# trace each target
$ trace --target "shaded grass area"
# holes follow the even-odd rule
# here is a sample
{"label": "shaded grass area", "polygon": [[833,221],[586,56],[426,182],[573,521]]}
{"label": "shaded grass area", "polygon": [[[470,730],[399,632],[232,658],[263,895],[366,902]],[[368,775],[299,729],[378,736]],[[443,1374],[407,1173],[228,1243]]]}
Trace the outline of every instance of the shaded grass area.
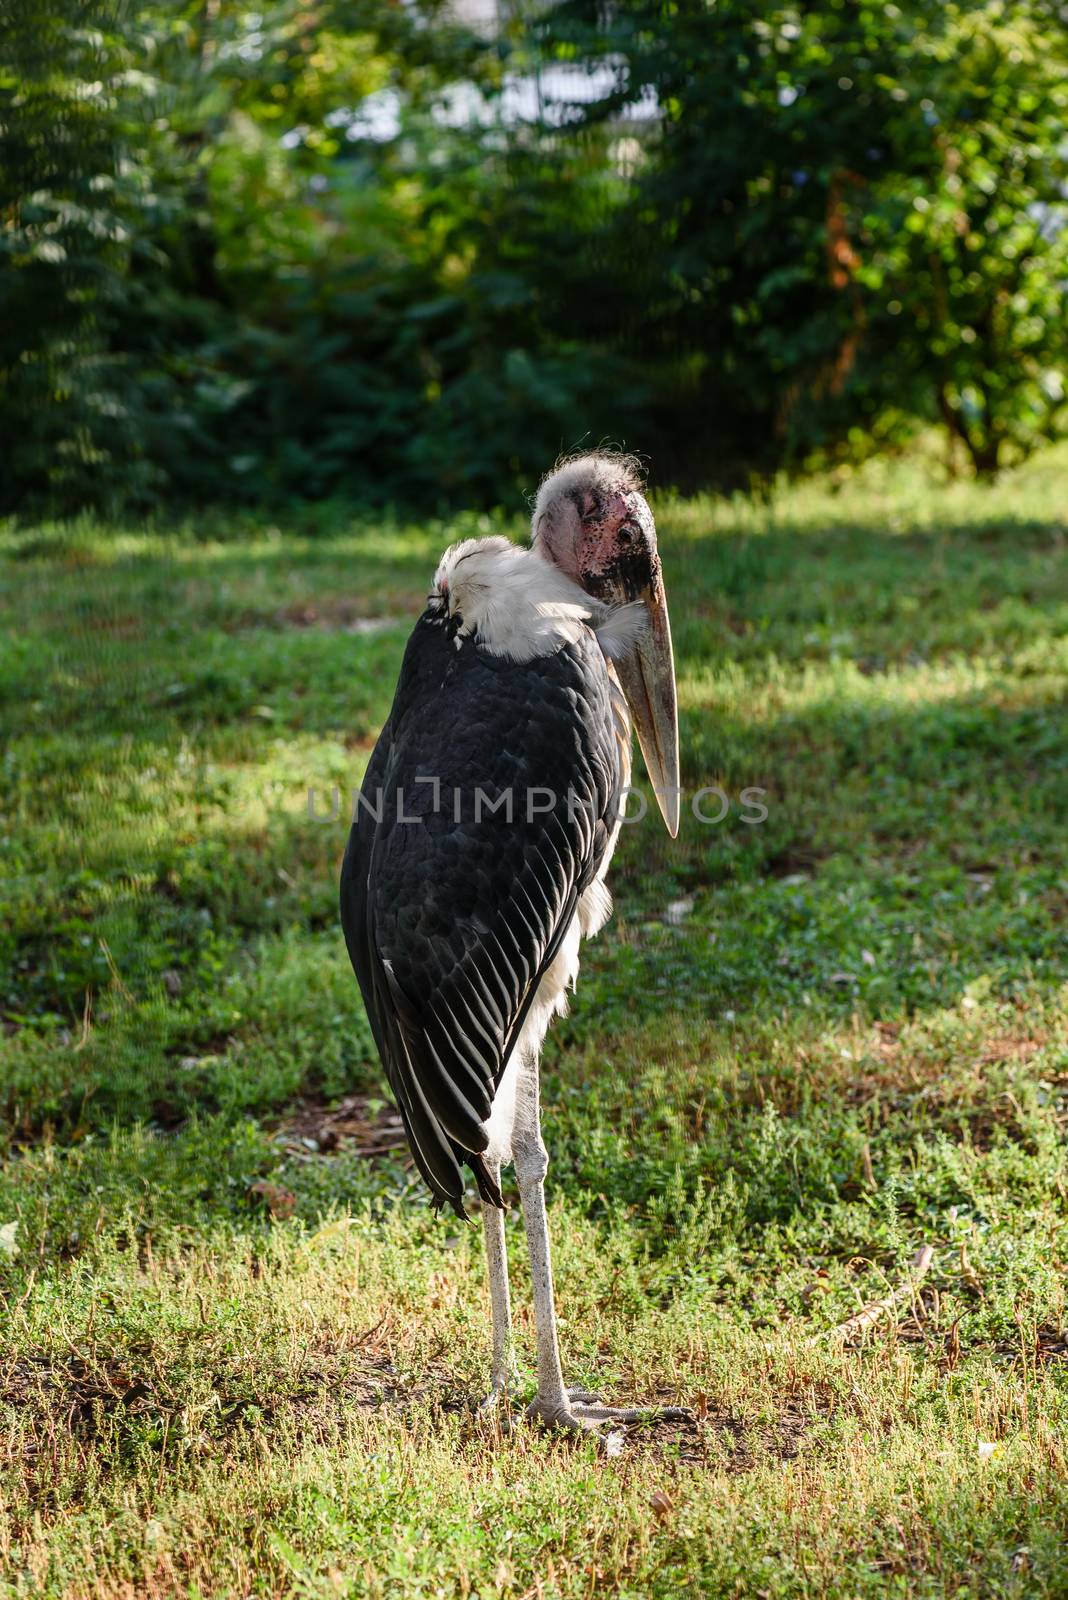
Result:
{"label": "shaded grass area", "polygon": [[[548,1047],[546,1103],[562,1333],[570,1375],[626,1399],[680,1398],[696,1409],[693,1427],[636,1435],[619,1461],[517,1429],[504,1438],[472,1416],[488,1367],[488,1306],[478,1231],[431,1214],[402,1149],[313,1136],[345,1097],[360,1096],[362,1127],[389,1123],[369,1034],[334,918],[345,809],[387,711],[406,634],[445,542],[517,523],[477,517],[411,528],[323,506],[272,529],[213,521],[157,531],[77,525],[8,530],[0,570],[3,896],[0,942],[0,1283],[3,1287],[1,1581],[10,1594],[575,1595],[1065,1593],[1066,1232],[1068,765],[1068,460],[1054,452],[1000,487],[935,486],[912,467],[870,468],[851,484],[786,490],[766,503],[677,500],[657,508],[677,641],[686,796],[718,786],[729,807],[717,826],[687,814],[674,844],[648,819],[625,829],[613,872],[617,918],[586,952],[578,998]],[[825,1332],[895,1284],[922,1241],[936,1250],[930,1277],[862,1349],[839,1349]],[[533,1390],[532,1333],[518,1218],[509,1216],[524,1392]]]}

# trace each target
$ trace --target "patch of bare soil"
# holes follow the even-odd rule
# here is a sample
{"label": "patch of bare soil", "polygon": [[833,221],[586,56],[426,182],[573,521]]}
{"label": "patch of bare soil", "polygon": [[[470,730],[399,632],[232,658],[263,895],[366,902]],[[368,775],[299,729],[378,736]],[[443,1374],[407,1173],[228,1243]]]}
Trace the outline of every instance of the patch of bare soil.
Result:
{"label": "patch of bare soil", "polygon": [[[698,1395],[689,1416],[682,1418],[657,1418],[651,1411],[649,1419],[623,1425],[603,1424],[603,1432],[614,1434],[617,1441],[608,1453],[623,1460],[660,1460],[669,1466],[688,1466],[742,1475],[770,1462],[786,1463],[796,1457],[813,1418],[798,1408],[786,1404],[773,1421],[754,1423],[708,1403],[708,1396]],[[523,1404],[514,1401],[510,1412],[486,1419],[477,1412],[477,1399],[466,1401],[472,1432],[518,1434],[529,1426],[523,1418]],[[679,1405],[679,1395],[665,1392],[646,1398],[650,1407]],[[615,1393],[608,1397],[613,1404],[633,1404]],[[560,1434],[561,1443],[576,1442],[574,1435]]]}
{"label": "patch of bare soil", "polygon": [[1030,1060],[1042,1050],[1048,1039],[1012,1033],[993,1035],[984,1041],[980,1053],[980,1061],[985,1064],[998,1064],[1010,1062],[1022,1062]]}
{"label": "patch of bare soil", "polygon": [[1033,1352],[1036,1362],[1068,1361],[1068,1337],[1063,1330],[1046,1327],[1039,1329],[1036,1335]]}
{"label": "patch of bare soil", "polygon": [[402,604],[411,597],[395,597],[401,614],[368,615],[365,601],[353,597],[337,596],[291,603],[272,613],[249,612],[240,614],[231,625],[231,631],[242,631],[249,628],[306,629],[357,634],[372,634],[410,622],[412,614],[405,616]]}
{"label": "patch of bare soil", "polygon": [[[796,1457],[811,1421],[802,1411],[786,1406],[773,1421],[756,1425],[709,1404],[705,1396],[699,1396],[690,1420],[658,1420],[632,1425],[626,1431],[625,1449],[627,1454],[656,1455],[693,1467],[715,1467],[732,1475],[743,1475],[769,1462],[788,1462]],[[661,1403],[676,1403],[665,1397]]]}
{"label": "patch of bare soil", "polygon": [[[1032,1334],[1021,1330],[1019,1337],[1005,1340],[967,1344],[960,1338],[960,1316],[947,1325],[937,1288],[926,1284],[914,1295],[907,1315],[898,1321],[887,1325],[894,1337],[908,1344],[925,1346],[928,1354],[936,1358],[943,1371],[953,1371],[966,1355],[985,1348],[995,1358],[1036,1368],[1068,1362],[1068,1330],[1044,1324]],[[966,1257],[962,1255],[958,1290],[966,1290],[975,1301],[984,1298],[983,1285]]]}
{"label": "patch of bare soil", "polygon": [[329,1106],[320,1099],[308,1098],[297,1103],[274,1136],[290,1155],[307,1158],[346,1150],[371,1158],[407,1148],[401,1116],[390,1106],[370,1097],[356,1094],[348,1096],[335,1105]]}
{"label": "patch of bare soil", "polygon": [[[258,1389],[224,1363],[211,1375],[212,1406],[194,1405],[202,1449],[215,1453],[232,1449],[247,1428],[259,1436],[276,1434],[298,1419],[303,1436],[329,1440],[353,1407],[405,1416],[417,1408],[431,1414],[467,1416],[470,1436],[517,1433],[526,1428],[520,1403],[497,1423],[478,1414],[479,1397],[460,1390],[443,1367],[416,1375],[396,1363],[380,1326],[360,1337],[359,1348],[342,1354],[319,1351],[302,1370],[296,1383],[280,1374],[265,1378]],[[11,1360],[0,1373],[0,1402],[17,1406],[29,1426],[22,1430],[12,1454],[34,1478],[42,1471],[41,1490],[46,1490],[50,1457],[58,1429],[82,1445],[115,1444],[129,1429],[139,1440],[154,1436],[164,1457],[169,1453],[168,1442],[188,1433],[190,1399],[156,1362],[78,1354],[41,1353]],[[772,1421],[749,1422],[711,1404],[699,1394],[689,1418],[636,1423],[625,1427],[621,1457],[744,1474],[770,1462],[785,1463],[797,1457],[812,1416],[787,1404]],[[675,1395],[650,1396],[650,1404],[674,1402]]]}
{"label": "patch of bare soil", "polygon": [[[271,1385],[254,1394],[236,1372],[224,1367],[212,1374],[213,1408],[202,1419],[210,1434],[224,1435],[249,1422],[259,1429],[275,1427],[299,1409],[303,1423],[313,1429],[337,1420],[341,1412],[353,1405],[373,1409],[389,1407],[403,1411],[418,1403],[455,1413],[466,1405],[444,1374],[435,1373],[418,1380],[400,1370],[384,1352],[365,1351],[338,1359],[325,1354],[302,1370],[298,1384]],[[73,1438],[90,1441],[112,1435],[116,1424],[129,1420],[166,1426],[186,1409],[190,1401],[155,1363],[135,1364],[121,1358],[72,1354],[68,1356],[41,1353],[15,1359],[0,1374],[0,1403],[12,1404],[54,1426],[58,1422]]]}

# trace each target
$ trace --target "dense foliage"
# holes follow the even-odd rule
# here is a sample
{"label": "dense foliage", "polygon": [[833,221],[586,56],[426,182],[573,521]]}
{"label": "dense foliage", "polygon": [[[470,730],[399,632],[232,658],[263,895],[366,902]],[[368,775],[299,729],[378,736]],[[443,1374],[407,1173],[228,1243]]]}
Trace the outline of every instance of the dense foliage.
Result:
{"label": "dense foliage", "polygon": [[10,444],[0,506],[48,505],[333,495],[492,503],[583,437],[619,437],[654,454],[660,481],[720,482],[897,441],[920,419],[944,424],[959,458],[988,474],[1062,429],[1068,344],[1062,301],[1068,266],[1068,7],[1053,0],[984,0],[977,4],[827,0],[799,7],[756,0],[634,0],[612,12],[590,0],[533,8],[491,36],[464,29],[444,0],[401,5],[362,0],[273,0],[257,11],[238,1],[8,0],[0,87],[4,150],[0,198],[0,420]]}

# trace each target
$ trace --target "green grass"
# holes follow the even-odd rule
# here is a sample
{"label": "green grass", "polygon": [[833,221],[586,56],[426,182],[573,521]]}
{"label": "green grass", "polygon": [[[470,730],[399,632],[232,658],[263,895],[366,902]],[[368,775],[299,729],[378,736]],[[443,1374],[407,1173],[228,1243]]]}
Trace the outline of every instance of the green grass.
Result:
{"label": "green grass", "polygon": [[[387,711],[403,643],[442,545],[508,519],[383,525],[333,505],[299,512],[282,528],[212,519],[154,531],[83,524],[7,530],[2,544],[0,1090],[5,1112],[0,1171],[0,1594],[65,1596],[536,1597],[1067,1595],[1068,1173],[1062,1133],[1068,1109],[1068,456],[1052,453],[997,487],[938,486],[913,464],[776,493],[768,502],[677,501],[658,505],[679,663],[684,783],[723,786],[732,808],[719,827],[685,818],[674,844],[650,817],[624,832],[613,875],[618,915],[586,953],[577,1001],[547,1047],[545,1102],[559,1305],[568,1373],[625,1400],[676,1397],[697,1408],[698,1426],[637,1433],[619,1460],[518,1427],[504,1438],[472,1415],[488,1371],[488,1303],[479,1231],[433,1213],[401,1150],[368,1158],[357,1141],[320,1154],[286,1131],[300,1108],[362,1094],[373,1125],[382,1082],[335,918],[344,822],[309,819],[306,790],[352,792]],[[827,1332],[902,1280],[921,1243],[935,1248],[929,1277],[853,1349]],[[532,1335],[519,1217],[508,1216],[524,1394],[533,1390]],[[742,821],[744,788],[765,790],[766,822]]]}

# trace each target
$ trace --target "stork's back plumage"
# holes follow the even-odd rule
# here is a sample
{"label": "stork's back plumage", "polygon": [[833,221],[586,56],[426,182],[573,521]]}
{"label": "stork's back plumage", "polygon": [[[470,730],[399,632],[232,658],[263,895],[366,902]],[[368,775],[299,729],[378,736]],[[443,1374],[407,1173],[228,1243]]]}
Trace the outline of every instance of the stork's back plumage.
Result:
{"label": "stork's back plumage", "polygon": [[369,765],[341,876],[342,923],[378,1047],[402,1113],[417,1163],[436,1199],[463,1213],[462,1161],[471,1166],[485,1201],[502,1203],[490,1166],[502,1151],[494,1108],[510,1059],[535,1022],[543,1033],[563,980],[574,970],[569,946],[608,914],[602,875],[615,837],[629,735],[625,712],[597,631],[610,651],[636,624],[589,599],[538,555],[497,540],[469,541],[443,557],[428,606],[409,640],[392,711]]}

